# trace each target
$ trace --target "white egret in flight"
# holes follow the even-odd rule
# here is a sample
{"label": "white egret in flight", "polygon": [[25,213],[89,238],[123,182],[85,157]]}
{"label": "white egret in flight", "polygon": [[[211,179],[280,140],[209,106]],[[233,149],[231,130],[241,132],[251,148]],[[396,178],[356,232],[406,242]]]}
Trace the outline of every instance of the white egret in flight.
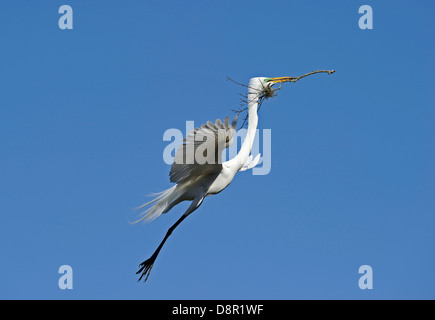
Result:
{"label": "white egret in flight", "polygon": [[[237,115],[230,125],[228,116],[222,121],[216,120],[214,124],[210,121],[189,133],[175,153],[174,162],[171,167],[170,174],[170,181],[176,185],[158,194],[156,198],[139,208],[150,206],[139,220],[151,221],[168,211],[180,202],[188,200],[192,202],[186,211],[174,225],[169,228],[163,240],[150,258],[140,264],[138,274],[140,274],[139,282],[144,276],[146,281],[157,257],[166,240],[183,220],[200,206],[205,197],[219,193],[231,183],[237,172],[246,170],[255,167],[259,160],[259,155],[253,159],[250,154],[255,138],[258,121],[258,108],[263,100],[273,96],[275,91],[281,88],[283,82],[295,82],[304,77],[312,74],[321,72],[330,74],[335,71],[318,70],[299,77],[277,77],[273,78],[263,77],[250,78],[247,97],[248,111],[248,126],[245,139],[238,154],[232,159],[222,163],[222,151],[231,145],[236,130]],[[275,84],[279,84],[279,88],[273,89]]]}

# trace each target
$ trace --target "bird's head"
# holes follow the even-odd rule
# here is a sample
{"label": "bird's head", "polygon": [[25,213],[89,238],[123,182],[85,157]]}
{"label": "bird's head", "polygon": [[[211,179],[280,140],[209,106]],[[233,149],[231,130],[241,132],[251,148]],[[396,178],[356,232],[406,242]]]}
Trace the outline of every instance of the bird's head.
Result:
{"label": "bird's head", "polygon": [[250,79],[249,86],[249,91],[248,89],[249,94],[257,96],[261,100],[267,99],[276,96],[276,91],[280,89],[283,83],[288,82],[294,82],[296,78],[292,77],[276,77],[272,78],[268,77],[255,77]]}

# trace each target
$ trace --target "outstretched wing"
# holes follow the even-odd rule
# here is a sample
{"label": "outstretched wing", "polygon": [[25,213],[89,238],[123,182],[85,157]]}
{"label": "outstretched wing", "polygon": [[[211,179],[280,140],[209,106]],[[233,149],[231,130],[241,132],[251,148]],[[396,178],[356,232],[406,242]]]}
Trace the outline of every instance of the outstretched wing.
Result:
{"label": "outstretched wing", "polygon": [[217,173],[221,171],[222,167],[222,151],[227,148],[232,144],[237,125],[237,115],[230,124],[227,116],[222,123],[218,118],[214,124],[209,121],[200,127],[195,129],[189,133],[175,153],[174,162],[171,167],[170,174],[170,181],[178,184],[189,180],[193,180],[203,175]]}

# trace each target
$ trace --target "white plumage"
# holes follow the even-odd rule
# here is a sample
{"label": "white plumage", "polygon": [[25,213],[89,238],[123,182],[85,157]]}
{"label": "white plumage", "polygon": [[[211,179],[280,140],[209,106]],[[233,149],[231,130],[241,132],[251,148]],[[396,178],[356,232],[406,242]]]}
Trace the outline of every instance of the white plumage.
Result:
{"label": "white plumage", "polygon": [[172,208],[179,203],[187,200],[192,201],[190,206],[180,219],[171,227],[157,249],[149,259],[141,263],[139,271],[140,276],[139,281],[143,276],[147,280],[156,258],[165,242],[172,232],[187,216],[198,208],[206,196],[216,194],[222,191],[231,183],[237,172],[247,170],[256,166],[260,160],[260,154],[253,158],[250,154],[255,138],[258,121],[258,105],[263,99],[274,96],[276,89],[271,88],[275,83],[294,82],[299,78],[287,77],[271,78],[261,77],[251,78],[248,87],[248,126],[245,139],[237,155],[232,159],[222,163],[222,151],[230,146],[236,131],[237,117],[233,120],[231,126],[228,117],[222,121],[218,119],[213,123],[209,121],[205,124],[189,133],[181,146],[177,149],[170,172],[170,181],[176,185],[156,195],[155,199],[145,204],[141,208],[149,207],[138,220],[151,221]]}

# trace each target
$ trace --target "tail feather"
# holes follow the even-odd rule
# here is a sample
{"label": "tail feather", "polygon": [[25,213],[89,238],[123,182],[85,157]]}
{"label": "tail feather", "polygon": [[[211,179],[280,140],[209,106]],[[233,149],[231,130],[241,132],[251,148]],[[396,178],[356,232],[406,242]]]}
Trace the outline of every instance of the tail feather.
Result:
{"label": "tail feather", "polygon": [[176,185],[161,192],[153,194],[153,196],[157,196],[154,199],[144,204],[137,208],[137,210],[141,210],[148,206],[150,206],[149,208],[139,214],[140,217],[132,223],[137,223],[143,220],[146,222],[150,222],[154,220],[160,216],[171,203],[172,201],[176,199],[175,191]]}

